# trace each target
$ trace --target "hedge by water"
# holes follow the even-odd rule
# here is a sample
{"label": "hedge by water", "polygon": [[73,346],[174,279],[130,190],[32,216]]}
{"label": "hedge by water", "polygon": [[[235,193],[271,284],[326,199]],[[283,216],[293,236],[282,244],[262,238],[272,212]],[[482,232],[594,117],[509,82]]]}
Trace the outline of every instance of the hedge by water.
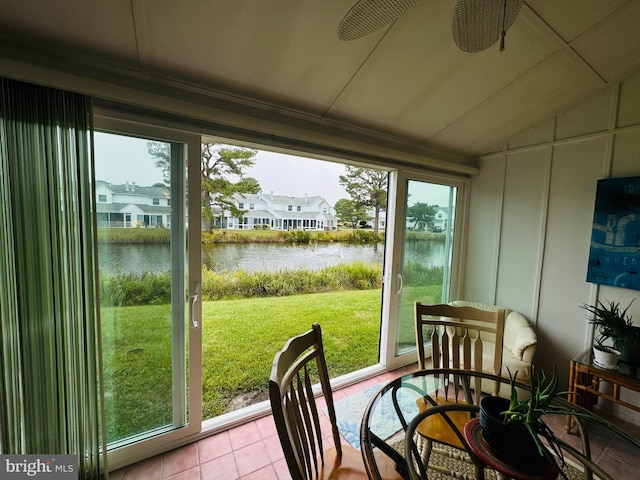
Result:
{"label": "hedge by water", "polygon": [[273,230],[227,230],[222,229],[209,232],[202,232],[202,243],[206,244],[219,243],[294,243],[301,244],[342,242],[347,243],[380,243],[384,242],[384,232],[375,233],[371,230],[352,230],[318,231],[294,230],[289,231]]}
{"label": "hedge by water", "polygon": [[[378,264],[359,262],[331,266],[318,271],[296,270],[271,271],[251,273],[243,272],[213,272],[204,266],[202,274],[202,301],[226,299],[282,296],[345,290],[358,290],[379,289],[382,285],[382,267]],[[100,277],[100,298],[102,306],[124,306],[169,304],[171,297],[169,273],[141,273]],[[403,272],[406,286],[433,285],[441,284],[443,276],[443,267],[427,268],[415,262],[405,265]]]}
{"label": "hedge by water", "polygon": [[[350,229],[330,231],[311,231],[293,230],[289,231],[273,230],[232,230],[218,229],[211,232],[202,232],[202,244],[220,243],[328,243],[339,242],[360,244],[365,243],[384,243],[385,236],[384,232],[375,233],[369,229]],[[98,242],[103,243],[136,244],[170,243],[170,230],[165,228],[98,228]],[[407,231],[405,241],[444,241],[446,234],[409,231]]]}

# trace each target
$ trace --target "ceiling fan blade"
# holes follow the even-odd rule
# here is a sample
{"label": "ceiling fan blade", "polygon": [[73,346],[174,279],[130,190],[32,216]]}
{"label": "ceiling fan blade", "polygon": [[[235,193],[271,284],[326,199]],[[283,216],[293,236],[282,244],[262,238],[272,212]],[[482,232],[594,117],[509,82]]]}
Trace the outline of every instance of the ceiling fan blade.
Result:
{"label": "ceiling fan blade", "polygon": [[503,32],[507,31],[515,21],[522,6],[524,0],[457,0],[453,16],[453,36],[456,44],[463,51],[470,53],[476,53],[488,48],[501,38]]}
{"label": "ceiling fan blade", "polygon": [[345,41],[357,39],[369,34],[382,27],[394,21],[420,0],[359,0],[342,19],[339,24],[337,33],[339,39]]}

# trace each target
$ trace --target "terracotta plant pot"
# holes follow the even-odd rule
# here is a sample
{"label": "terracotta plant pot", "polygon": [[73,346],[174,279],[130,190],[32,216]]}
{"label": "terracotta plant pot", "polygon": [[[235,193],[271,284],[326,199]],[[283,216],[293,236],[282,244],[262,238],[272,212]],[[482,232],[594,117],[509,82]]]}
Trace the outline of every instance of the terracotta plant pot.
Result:
{"label": "terracotta plant pot", "polygon": [[502,413],[509,408],[509,400],[504,398],[490,396],[481,399],[479,420],[482,431],[482,437],[489,448],[506,463],[527,471],[534,471],[542,464],[536,444],[529,432],[521,425],[504,424]]}

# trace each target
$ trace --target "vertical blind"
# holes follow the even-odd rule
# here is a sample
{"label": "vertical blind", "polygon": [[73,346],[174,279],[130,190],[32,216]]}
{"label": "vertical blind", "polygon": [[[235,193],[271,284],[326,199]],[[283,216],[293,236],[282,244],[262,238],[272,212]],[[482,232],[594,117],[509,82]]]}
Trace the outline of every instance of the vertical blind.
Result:
{"label": "vertical blind", "polygon": [[78,454],[78,478],[100,478],[103,469],[101,454],[104,450],[100,388],[99,335],[96,290],[91,147],[91,102],[84,96],[0,78],[0,335],[2,339],[0,399],[0,454]]}

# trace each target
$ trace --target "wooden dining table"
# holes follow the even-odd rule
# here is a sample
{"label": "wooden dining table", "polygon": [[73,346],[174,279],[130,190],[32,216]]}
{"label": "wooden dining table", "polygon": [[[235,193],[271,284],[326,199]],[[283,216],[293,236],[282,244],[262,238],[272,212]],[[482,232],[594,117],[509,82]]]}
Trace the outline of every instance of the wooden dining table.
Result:
{"label": "wooden dining table", "polygon": [[[428,369],[405,374],[384,384],[371,399],[365,409],[361,424],[360,439],[362,455],[369,479],[382,480],[374,453],[382,452],[394,460],[398,472],[407,480],[428,480],[430,471],[424,462],[420,435],[415,428],[428,417],[435,415],[445,416],[455,410],[468,411],[470,424],[458,432],[463,448],[458,450],[446,445],[443,451],[436,449],[439,455],[449,455],[453,460],[447,462],[446,468],[459,475],[468,475],[475,470],[482,479],[488,468],[500,473],[502,477],[526,480],[556,478],[560,469],[570,476],[582,470],[582,478],[615,479],[614,473],[608,472],[592,459],[590,435],[602,435],[603,428],[612,437],[616,447],[640,456],[640,441],[605,419],[594,414],[561,398],[556,399],[559,404],[589,415],[589,418],[575,417],[570,438],[557,439],[564,461],[547,450],[542,460],[543,464],[534,473],[521,471],[506,459],[496,457],[483,441],[476,424],[479,398],[487,394],[475,395],[474,391],[475,379],[480,377],[490,383],[498,381],[509,387],[510,380],[479,372],[443,369]],[[454,392],[465,400],[459,403],[450,401],[419,411],[416,402],[420,399],[430,399],[443,398],[443,391],[450,399]],[[564,433],[565,415],[545,414],[542,419],[560,433]],[[527,385],[518,384],[519,388],[526,394]]]}

